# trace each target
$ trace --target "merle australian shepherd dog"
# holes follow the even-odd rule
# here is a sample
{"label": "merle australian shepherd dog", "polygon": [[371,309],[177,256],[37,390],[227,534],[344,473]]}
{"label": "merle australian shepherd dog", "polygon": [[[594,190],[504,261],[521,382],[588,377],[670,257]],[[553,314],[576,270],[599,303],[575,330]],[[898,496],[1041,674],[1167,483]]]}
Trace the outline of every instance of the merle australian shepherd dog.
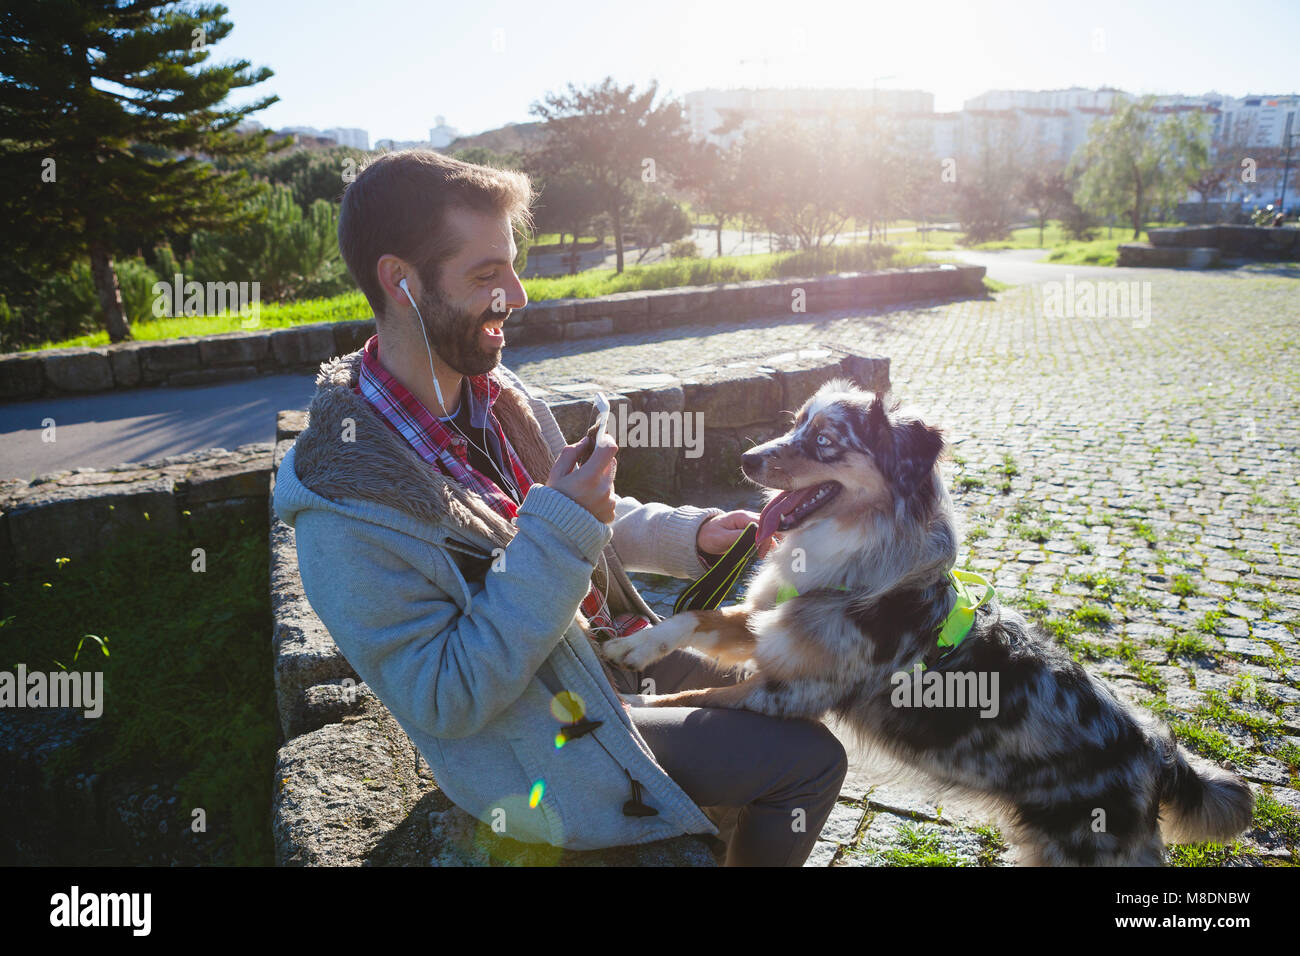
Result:
{"label": "merle australian shepherd dog", "polygon": [[[860,745],[878,748],[939,786],[979,798],[1002,819],[1025,862],[1041,865],[1161,865],[1166,842],[1229,841],[1251,823],[1252,793],[1241,779],[1184,751],[1158,719],[1120,699],[1023,616],[992,598],[977,608],[969,635],[946,654],[935,642],[958,597],[948,573],[959,550],[953,508],[937,463],[945,445],[942,433],[882,398],[838,380],[825,384],[799,411],[789,432],[742,455],[742,470],[753,482],[778,491],[761,513],[759,537],[781,531],[781,541],[763,560],[740,606],[681,613],[656,626],[601,645],[607,659],[638,670],[678,648],[693,647],[728,664],[745,665],[746,676],[736,684],[635,699],[646,706],[724,707],[813,720],[833,713],[855,732]],[[898,689],[908,674],[930,681],[974,676],[997,690],[997,704],[953,697],[925,707]]]}

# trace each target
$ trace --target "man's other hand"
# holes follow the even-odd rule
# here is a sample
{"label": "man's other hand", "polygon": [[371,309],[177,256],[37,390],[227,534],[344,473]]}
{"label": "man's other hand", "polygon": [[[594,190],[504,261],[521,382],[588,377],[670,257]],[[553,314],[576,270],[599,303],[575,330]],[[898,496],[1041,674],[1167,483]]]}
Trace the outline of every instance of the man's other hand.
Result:
{"label": "man's other hand", "polygon": [[[722,555],[742,533],[749,523],[757,523],[759,518],[757,513],[744,510],[737,510],[711,517],[702,524],[697,534],[697,547],[701,552],[711,555]],[[780,534],[774,534],[770,540],[759,545],[758,557],[763,557],[774,546],[780,542],[781,538]]]}

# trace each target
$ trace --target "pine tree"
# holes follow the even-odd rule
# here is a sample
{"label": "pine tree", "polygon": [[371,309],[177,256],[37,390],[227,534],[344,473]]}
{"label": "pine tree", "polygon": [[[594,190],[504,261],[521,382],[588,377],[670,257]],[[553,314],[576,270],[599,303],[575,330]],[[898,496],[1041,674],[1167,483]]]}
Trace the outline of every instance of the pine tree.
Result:
{"label": "pine tree", "polygon": [[244,172],[224,173],[212,166],[212,157],[250,157],[267,152],[266,132],[243,135],[235,128],[245,117],[279,100],[271,95],[239,108],[221,105],[232,90],[261,83],[273,74],[266,67],[253,71],[247,61],[205,66],[213,46],[233,30],[226,6],[145,0],[123,3],[112,0],[1,0],[0,11],[0,169],[6,189],[0,195],[0,219],[9,249],[0,262],[0,289],[20,301],[40,278],[89,255],[96,293],[111,341],[131,338],[112,258],[127,242],[200,228],[230,228],[251,216],[247,201],[263,189]]}

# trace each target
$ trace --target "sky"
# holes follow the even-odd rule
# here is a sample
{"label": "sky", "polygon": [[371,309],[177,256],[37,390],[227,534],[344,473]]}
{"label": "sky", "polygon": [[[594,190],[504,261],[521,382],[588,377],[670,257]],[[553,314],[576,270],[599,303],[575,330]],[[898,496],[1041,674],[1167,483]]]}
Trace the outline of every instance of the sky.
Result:
{"label": "sky", "polygon": [[597,84],[607,76],[643,91],[655,80],[662,96],[680,98],[696,88],[766,87],[920,89],[934,93],[936,110],[960,110],[965,100],[987,90],[1113,86],[1134,93],[1300,93],[1300,63],[1295,52],[1300,30],[1300,1],[1260,0],[1235,6],[1216,0],[1123,0],[1007,2],[942,0],[756,0],[747,4],[710,0],[638,0],[594,4],[388,0],[224,0],[235,29],[212,48],[214,62],[245,61],[274,70],[271,80],[231,95],[237,106],[274,92],[281,101],[250,116],[267,126],[360,127],[376,139],[425,140],[438,115],[465,134],[536,119],[528,109],[548,93]]}

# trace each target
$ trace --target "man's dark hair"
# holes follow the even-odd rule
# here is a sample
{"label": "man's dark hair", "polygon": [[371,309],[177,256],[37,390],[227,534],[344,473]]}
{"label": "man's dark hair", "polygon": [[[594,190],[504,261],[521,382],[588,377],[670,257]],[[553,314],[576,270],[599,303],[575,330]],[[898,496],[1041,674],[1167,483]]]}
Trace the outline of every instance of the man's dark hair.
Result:
{"label": "man's dark hair", "polygon": [[367,164],[344,190],[338,225],[339,248],[350,274],[365,295],[376,316],[382,315],[385,297],[377,275],[376,261],[385,254],[393,254],[412,264],[426,289],[440,291],[441,265],[459,252],[461,241],[445,223],[449,208],[461,207],[484,214],[508,215],[513,227],[523,230],[531,226],[531,204],[535,196],[529,176],[521,172],[467,163],[428,149],[410,149],[382,154]]}

